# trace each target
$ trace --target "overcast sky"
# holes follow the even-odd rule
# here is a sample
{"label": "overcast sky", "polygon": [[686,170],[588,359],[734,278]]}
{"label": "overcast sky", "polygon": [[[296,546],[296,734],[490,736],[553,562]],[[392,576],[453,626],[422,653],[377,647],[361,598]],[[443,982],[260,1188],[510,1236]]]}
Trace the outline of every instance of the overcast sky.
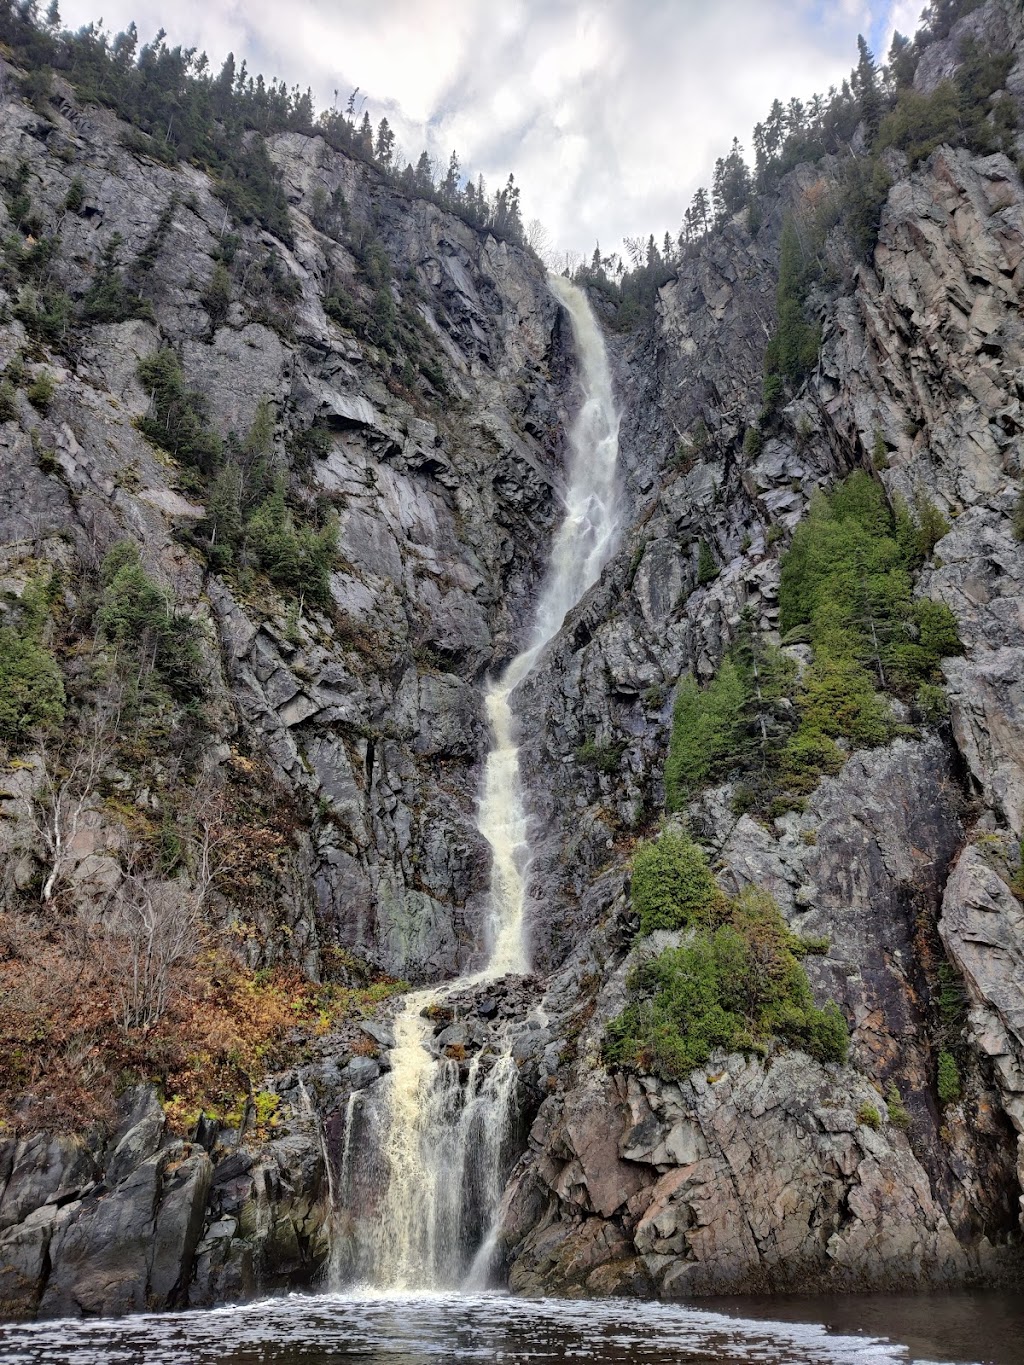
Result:
{"label": "overcast sky", "polygon": [[256,0],[181,0],[172,8],[155,0],[61,0],[62,19],[71,28],[102,16],[113,32],[134,18],[144,41],[164,23],[170,42],[205,50],[217,66],[230,50],[254,72],[312,87],[319,108],[359,87],[374,124],[386,115],[405,154],[414,161],[424,147],[444,165],[455,147],[466,171],[482,172],[492,191],[512,171],[521,187],[524,219],[540,218],[554,245],[587,251],[620,249],[623,235],[675,232],[695,187],[710,183],[713,164],[737,135],[749,150],[750,131],[775,98],[806,97],[842,80],[856,62],[856,34],[863,31],[882,60],[894,29],[913,33],[924,0],[522,0]]}

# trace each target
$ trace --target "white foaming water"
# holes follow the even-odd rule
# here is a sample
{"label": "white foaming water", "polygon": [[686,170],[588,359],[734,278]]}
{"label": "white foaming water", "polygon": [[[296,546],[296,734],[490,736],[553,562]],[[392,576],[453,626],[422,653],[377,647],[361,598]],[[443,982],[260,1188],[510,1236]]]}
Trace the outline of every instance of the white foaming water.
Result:
{"label": "white foaming water", "polygon": [[[816,1322],[780,1321],[677,1305],[618,1300],[519,1300],[498,1295],[405,1295],[372,1291],[341,1296],[289,1296],[237,1307],[173,1314],[142,1314],[133,1317],[11,1323],[0,1326],[0,1365],[225,1365],[258,1360],[268,1365],[295,1365],[300,1359],[390,1365],[394,1362],[473,1361],[488,1365],[520,1361],[574,1360],[583,1365],[677,1365],[681,1362],[727,1361],[732,1365],[920,1365],[935,1360],[966,1362],[978,1360],[978,1347],[963,1348],[964,1338],[984,1343],[984,1358],[1005,1365],[1020,1361],[1020,1306],[1000,1324],[998,1342],[992,1341],[992,1296],[960,1296],[964,1307],[953,1310],[962,1349],[943,1339],[944,1312],[932,1297],[939,1322],[914,1349],[901,1344],[901,1326],[922,1316],[913,1297],[890,1296],[889,1329],[835,1334]],[[829,1315],[836,1303],[808,1301],[808,1314]]]}
{"label": "white foaming water", "polygon": [[511,700],[514,689],[531,672],[543,650],[560,629],[567,614],[597,580],[614,547],[618,529],[618,418],[604,341],[584,292],[563,277],[551,277],[551,289],[570,315],[578,354],[584,401],[569,433],[570,463],[564,516],[557,532],[527,648],[514,659],[502,677],[489,686],[484,701],[494,740],[486,762],[478,826],[493,849],[489,923],[491,951],[485,974],[496,977],[529,969],[524,927],[526,877],[529,847]]}
{"label": "white foaming water", "polygon": [[492,734],[479,807],[478,826],[493,851],[486,939],[487,961],[481,972],[408,996],[395,1024],[395,1045],[391,1053],[390,1116],[383,1151],[387,1165],[387,1185],[372,1239],[373,1280],[380,1287],[402,1290],[450,1288],[463,1280],[470,1257],[469,1280],[476,1287],[484,1284],[496,1239],[495,1217],[501,1197],[501,1156],[509,1133],[516,1088],[516,1066],[509,1050],[482,1076],[478,1053],[461,1083],[458,1062],[437,1059],[427,1048],[433,1025],[423,1012],[458,989],[529,970],[525,918],[529,841],[511,699],[514,689],[528,675],[570,611],[598,578],[613,549],[618,530],[617,491],[618,421],[604,341],[584,293],[564,278],[551,277],[551,289],[571,317],[584,401],[569,434],[570,460],[563,518],[556,535],[527,646],[488,688],[484,700]]}

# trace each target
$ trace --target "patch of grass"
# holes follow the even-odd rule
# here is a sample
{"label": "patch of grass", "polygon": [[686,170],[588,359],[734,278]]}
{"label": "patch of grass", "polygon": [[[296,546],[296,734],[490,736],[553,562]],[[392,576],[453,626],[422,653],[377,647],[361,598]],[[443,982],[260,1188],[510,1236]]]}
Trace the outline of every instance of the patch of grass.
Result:
{"label": "patch of grass", "polygon": [[893,1126],[904,1131],[910,1127],[911,1120],[909,1112],[903,1103],[898,1090],[894,1082],[890,1082],[886,1090],[885,1098],[890,1122]]}
{"label": "patch of grass", "polygon": [[944,1105],[954,1103],[960,1099],[962,1091],[960,1073],[955,1059],[951,1051],[941,1050],[937,1062],[937,1089],[939,1100]]}
{"label": "patch of grass", "polygon": [[589,737],[576,751],[577,761],[595,767],[602,773],[610,775],[618,771],[625,745],[621,744],[599,745],[593,737]]}
{"label": "patch of grass", "polygon": [[856,1116],[858,1124],[877,1130],[881,1127],[881,1115],[879,1109],[871,1103],[865,1102],[860,1105]]}

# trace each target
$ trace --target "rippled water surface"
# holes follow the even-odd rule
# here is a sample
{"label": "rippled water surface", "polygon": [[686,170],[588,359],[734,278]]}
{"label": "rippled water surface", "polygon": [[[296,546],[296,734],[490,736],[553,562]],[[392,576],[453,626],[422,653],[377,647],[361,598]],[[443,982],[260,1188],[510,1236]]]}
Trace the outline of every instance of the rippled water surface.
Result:
{"label": "rippled water surface", "polygon": [[992,1362],[996,1365],[1024,1365],[1024,1300],[1006,1295],[961,1295],[832,1299],[730,1300],[692,1307],[617,1300],[597,1302],[523,1301],[496,1294],[411,1296],[365,1295],[284,1298],[241,1307],[174,1315],[0,1326],[0,1364],[7,1365],[321,1365],[353,1361],[369,1365],[436,1365],[440,1360],[510,1364],[567,1361],[653,1365],[717,1363],[727,1365],[909,1365],[913,1362]]}

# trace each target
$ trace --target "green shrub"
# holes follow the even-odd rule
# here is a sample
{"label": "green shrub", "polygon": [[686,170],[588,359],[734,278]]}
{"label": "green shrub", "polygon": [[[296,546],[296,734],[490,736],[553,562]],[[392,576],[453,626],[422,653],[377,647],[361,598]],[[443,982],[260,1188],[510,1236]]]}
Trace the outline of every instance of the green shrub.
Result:
{"label": "green shrub", "polygon": [[951,963],[944,961],[939,964],[938,973],[938,988],[935,995],[935,1002],[939,1019],[940,1035],[945,1041],[959,1038],[965,1024],[967,1015],[967,996],[964,983]]}
{"label": "green shrub", "polygon": [[715,1048],[761,1052],[771,1037],[778,1037],[823,1062],[844,1061],[848,1044],[846,1025],[834,1002],[820,1010],[814,1005],[807,977],[794,950],[798,942],[786,926],[771,896],[751,887],[733,903],[724,902],[719,913],[728,916],[727,922],[695,931],[692,941],[638,966],[629,978],[627,1006],[606,1031],[605,1056],[610,1064],[657,1074],[667,1079],[682,1077],[704,1063]]}
{"label": "green shrub", "polygon": [[151,412],[139,421],[140,428],[149,439],[176,457],[194,465],[206,474],[211,473],[219,463],[222,452],[222,444],[218,435],[208,424],[206,399],[201,393],[187,387],[177,356],[168,346],[139,362],[138,371],[140,380],[151,397]]}
{"label": "green shrub", "polygon": [[871,747],[886,743],[893,735],[893,724],[887,703],[875,690],[871,676],[863,666],[850,658],[831,658],[827,655],[815,661],[805,674],[800,702],[801,732],[805,735],[822,735],[833,739],[846,737],[855,747]]}
{"label": "green shrub", "polygon": [[84,204],[85,192],[84,182],[80,176],[76,175],[71,182],[64,201],[64,207],[67,212],[77,214]]}
{"label": "green shrub", "polygon": [[700,787],[736,773],[746,794],[736,793],[744,809],[762,808],[771,798],[766,788],[792,727],[792,709],[788,699],[796,672],[794,663],[755,631],[748,616],[743,616],[738,633],[715,678],[702,690],[689,675],[680,682],[677,690],[665,777],[667,809],[680,810]]}
{"label": "green shrub", "polygon": [[949,702],[944,688],[940,685],[925,682],[920,684],[916,696],[916,705],[925,724],[937,725],[949,717]]}
{"label": "green shrub", "polygon": [[44,414],[49,411],[56,389],[56,383],[48,371],[43,370],[39,372],[26,390],[26,396],[35,408]]}
{"label": "green shrub", "polygon": [[892,1125],[901,1130],[909,1128],[911,1121],[910,1114],[903,1103],[898,1090],[894,1082],[890,1082],[887,1088],[885,1096],[889,1120]]}
{"label": "green shrub", "polygon": [[808,292],[818,273],[817,258],[813,253],[806,257],[793,218],[786,217],[780,241],[779,279],[777,289],[777,327],[766,348],[765,363],[765,407],[770,411],[781,404],[785,381],[796,387],[805,379],[816,363],[821,339],[821,328],[806,319],[804,307]]}
{"label": "green shrub", "polygon": [[896,732],[889,708],[879,688],[895,688],[934,704],[934,694],[917,692],[921,684],[938,680],[940,659],[962,652],[954,615],[944,604],[912,598],[911,567],[921,561],[949,526],[933,504],[918,500],[916,523],[903,502],[890,512],[882,486],[860,471],[826,494],[815,493],[806,518],[797,528],[781,564],[780,617],[785,639],[804,629],[814,651],[814,663],[807,672],[798,702],[800,725],[787,750],[784,766],[788,788],[805,795],[813,786],[816,754],[820,756],[822,772],[833,771],[842,758],[833,741],[843,738],[856,747],[883,744]]}
{"label": "green shrub", "polygon": [[247,550],[254,563],[286,594],[308,600],[311,604],[325,606],[330,602],[330,576],[336,562],[337,546],[337,524],[333,519],[320,531],[297,525],[285,502],[283,489],[279,485],[256,509],[246,527]]}
{"label": "green shrub", "polygon": [[951,529],[949,521],[935,503],[920,495],[915,502],[915,509],[917,516],[917,547],[922,560],[930,559],[936,545]]}
{"label": "green shrub", "polygon": [[225,264],[218,261],[214,266],[208,285],[201,296],[201,300],[210,318],[211,327],[216,330],[227,318],[231,301],[231,279]]}
{"label": "green shrub", "polygon": [[919,630],[920,645],[934,665],[942,658],[962,655],[964,651],[963,643],[959,636],[956,616],[946,604],[923,598],[914,603],[913,616]]}
{"label": "green shrub", "polygon": [[939,1053],[937,1065],[937,1083],[938,1097],[943,1104],[955,1103],[961,1097],[961,1080],[958,1066],[951,1052],[943,1050]]}
{"label": "green shrub", "polygon": [[690,674],[680,681],[675,701],[669,751],[665,772],[666,804],[670,812],[680,809],[697,789],[722,772],[724,762],[736,753],[740,726],[747,698],[743,680],[735,664],[727,658],[722,664],[716,678],[702,690]]}
{"label": "green shrub", "polygon": [[1001,150],[1012,155],[1017,121],[1016,107],[1004,100],[993,101],[992,96],[1002,88],[1014,59],[1010,52],[988,52],[975,38],[965,38],[961,44],[961,61],[954,80],[944,80],[931,92],[924,94],[910,87],[901,90],[897,103],[881,122],[878,137],[879,148],[897,147],[905,151],[913,166],[943,143],[966,147],[984,155]]}
{"label": "green shrub", "polygon": [[9,379],[0,380],[0,422],[7,422],[17,419],[17,411],[16,392],[14,386]]}
{"label": "green shrub", "polygon": [[[818,731],[800,729],[788,742],[783,752],[781,764],[781,777],[786,791],[794,796],[808,795],[815,790],[822,776],[837,774],[844,764],[845,756],[832,739]],[[783,813],[793,806],[784,803],[777,813]]]}
{"label": "green shrub", "polygon": [[873,468],[878,471],[886,470],[889,466],[888,449],[882,432],[876,428],[874,433],[871,456]]}
{"label": "green shrub", "polygon": [[744,456],[749,459],[756,459],[763,449],[764,439],[762,432],[758,427],[753,426],[746,429],[742,448]]}
{"label": "green shrub", "polygon": [[639,934],[644,935],[658,929],[674,930],[687,927],[696,922],[713,923],[721,916],[724,900],[702,850],[683,832],[665,830],[657,840],[642,842],[632,858],[631,893],[633,908],[640,920]]}
{"label": "green shrub", "polygon": [[868,1102],[863,1102],[857,1112],[857,1123],[878,1130],[881,1125],[881,1114],[876,1106]]}
{"label": "green shrub", "polygon": [[618,771],[625,745],[619,744],[598,745],[593,737],[589,737],[576,751],[576,756],[579,761],[596,767],[601,772],[609,775]]}
{"label": "green shrub", "polygon": [[119,234],[115,232],[104,248],[96,275],[82,302],[82,319],[90,323],[105,324],[122,322],[137,318],[152,322],[154,315],[152,305],[128,284],[118,262],[118,254],[123,241]]}
{"label": "green shrub", "polygon": [[945,604],[925,599],[920,599],[914,603],[909,615],[910,622],[917,632],[917,640],[894,644],[888,652],[891,681],[908,689],[912,686],[931,683],[941,678],[940,662],[943,658],[963,654],[963,649],[955,616]]}
{"label": "green shrub", "polygon": [[206,514],[195,530],[211,567],[219,572],[227,568],[235,561],[244,533],[245,479],[241,468],[233,459],[227,459],[217,472],[210,486],[206,499]]}
{"label": "green shrub", "polygon": [[331,450],[331,437],[329,429],[321,423],[314,424],[295,433],[288,439],[287,448],[294,468],[299,474],[308,472],[314,461],[325,459]]}
{"label": "green shrub", "polygon": [[887,199],[892,182],[890,174],[883,161],[877,156],[864,157],[850,157],[846,159],[843,173],[844,181],[842,196],[842,222],[858,256],[865,261],[871,259],[877,240],[882,209]]}
{"label": "green shrub", "polygon": [[12,748],[22,745],[34,729],[57,727],[64,719],[65,693],[60,670],[53,655],[29,633],[22,633],[12,627],[2,627],[0,631],[0,742]]}
{"label": "green shrub", "polygon": [[73,304],[67,293],[54,284],[48,282],[39,287],[25,287],[20,291],[13,315],[24,324],[31,338],[59,349],[67,347],[71,334],[73,315]]}
{"label": "green shrub", "polygon": [[[764,376],[762,391],[763,418],[772,415],[781,406],[785,393],[785,386],[781,375],[774,373],[769,373]],[[746,442],[745,438],[744,449],[746,454]]]}
{"label": "green shrub", "polygon": [[697,581],[699,586],[705,586],[716,579],[719,573],[719,569],[716,563],[712,550],[706,540],[701,540],[699,546],[697,572]]}
{"label": "green shrub", "polygon": [[960,112],[959,100],[956,88],[949,80],[941,82],[931,93],[923,94],[910,87],[901,91],[896,107],[882,120],[876,144],[880,150],[890,147],[896,147],[906,152],[912,165],[927,157],[941,143],[953,143],[958,140]]}
{"label": "green shrub", "polygon": [[167,593],[150,578],[142,565],[138,549],[133,542],[123,541],[117,543],[106,556],[101,567],[102,596],[96,615],[96,627],[109,643],[134,649],[143,660],[149,659],[173,695],[184,701],[191,700],[204,689],[202,657],[198,648],[196,627],[192,619],[176,613]]}
{"label": "green shrub", "polygon": [[344,328],[350,330],[363,331],[365,327],[365,316],[357,302],[339,282],[335,281],[330,291],[324,300],[324,309],[327,316]]}

